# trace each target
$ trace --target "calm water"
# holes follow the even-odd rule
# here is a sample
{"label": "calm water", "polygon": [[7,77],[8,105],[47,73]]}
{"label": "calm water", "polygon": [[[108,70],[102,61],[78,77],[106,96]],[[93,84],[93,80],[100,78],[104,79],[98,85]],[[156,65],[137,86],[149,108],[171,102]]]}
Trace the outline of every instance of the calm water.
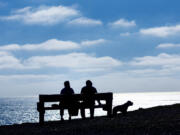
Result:
{"label": "calm water", "polygon": [[[36,97],[19,97],[15,98],[0,98],[0,125],[8,125],[16,123],[37,122],[38,122],[38,113],[36,110],[36,103],[39,99]],[[180,103],[180,92],[163,92],[159,93],[122,93],[114,94],[113,99],[113,106],[125,103],[128,99],[134,102],[133,106],[128,109],[130,110],[135,110],[139,108],[146,108],[155,106],[160,105],[167,105],[176,103]],[[46,111],[45,116],[45,120],[58,120],[60,119],[59,112],[60,111]],[[106,112],[101,109],[99,109],[95,111],[95,115],[97,116],[102,115],[106,115]],[[69,118],[68,117],[66,110],[65,113],[65,119]],[[87,116],[89,116],[89,112],[87,109]],[[78,118],[81,116],[76,116],[78,117],[72,117],[74,118]]]}

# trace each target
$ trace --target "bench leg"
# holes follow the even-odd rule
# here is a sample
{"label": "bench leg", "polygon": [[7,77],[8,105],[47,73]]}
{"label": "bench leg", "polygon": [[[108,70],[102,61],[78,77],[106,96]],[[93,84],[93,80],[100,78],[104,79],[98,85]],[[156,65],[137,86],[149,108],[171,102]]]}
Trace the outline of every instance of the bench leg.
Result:
{"label": "bench leg", "polygon": [[[107,115],[108,117],[112,117],[112,97],[108,97],[110,98],[106,101],[107,107]],[[112,95],[111,94],[111,96],[112,96]]]}
{"label": "bench leg", "polygon": [[112,116],[112,109],[110,107],[107,112],[107,116],[110,117]]}
{"label": "bench leg", "polygon": [[44,123],[44,117],[45,111],[41,111],[40,113],[39,111],[39,123],[42,124]]}

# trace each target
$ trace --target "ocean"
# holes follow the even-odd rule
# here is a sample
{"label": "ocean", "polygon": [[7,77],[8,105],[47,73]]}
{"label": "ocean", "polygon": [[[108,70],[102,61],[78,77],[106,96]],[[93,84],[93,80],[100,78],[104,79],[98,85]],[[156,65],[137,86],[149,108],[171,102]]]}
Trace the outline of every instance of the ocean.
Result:
{"label": "ocean", "polygon": [[[36,104],[38,101],[38,97],[11,97],[7,98],[0,98],[0,125],[8,125],[26,123],[33,122],[31,123],[38,122],[38,114],[36,106]],[[135,110],[141,108],[147,108],[155,106],[164,105],[169,105],[177,103],[180,103],[180,92],[152,92],[150,93],[117,93],[113,94],[113,106],[119,105],[124,103],[129,100],[131,100],[134,104],[133,106],[129,107],[129,111]],[[56,111],[46,111],[45,116],[45,121],[61,120],[60,119],[59,110],[54,110]],[[106,112],[101,109],[95,109],[95,115],[97,116],[106,115]],[[65,113],[64,118],[68,120],[68,115],[66,110]],[[79,118],[80,118],[80,115],[72,117],[72,119]],[[89,118],[89,110],[86,110],[86,114]]]}

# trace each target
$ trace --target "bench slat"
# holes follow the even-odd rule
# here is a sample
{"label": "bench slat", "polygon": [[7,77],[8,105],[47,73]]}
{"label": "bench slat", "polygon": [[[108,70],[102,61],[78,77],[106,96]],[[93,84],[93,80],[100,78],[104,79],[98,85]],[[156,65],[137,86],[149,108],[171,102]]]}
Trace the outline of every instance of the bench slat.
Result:
{"label": "bench slat", "polygon": [[[58,106],[56,107],[44,107],[44,110],[56,110],[61,109],[60,105],[58,108]],[[106,107],[106,105],[95,105],[94,108],[102,108]],[[62,108],[65,109],[69,109],[66,107]],[[81,108],[80,106],[79,109]],[[89,107],[84,107],[87,108]]]}
{"label": "bench slat", "polygon": [[[65,95],[55,94],[53,95],[39,95],[39,101],[42,102],[54,102],[58,101],[57,102],[61,100],[66,99],[69,97],[70,97],[76,100],[83,100],[87,97],[89,97],[89,94],[88,96],[81,94]],[[93,97],[94,98],[97,100],[101,100],[112,99],[112,93],[96,93],[98,94],[94,94]]]}

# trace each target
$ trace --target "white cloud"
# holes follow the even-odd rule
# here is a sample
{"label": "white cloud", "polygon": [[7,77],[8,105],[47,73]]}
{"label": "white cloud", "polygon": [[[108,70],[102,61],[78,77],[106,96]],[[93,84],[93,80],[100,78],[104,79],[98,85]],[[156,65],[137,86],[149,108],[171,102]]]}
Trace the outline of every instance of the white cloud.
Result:
{"label": "white cloud", "polygon": [[159,67],[160,68],[147,67],[146,68],[142,68],[136,69],[135,68],[130,70],[125,71],[125,73],[129,74],[133,76],[140,77],[163,77],[161,76],[166,77],[170,77],[170,76],[175,78],[177,78],[175,77],[180,75],[176,73],[179,72],[180,72],[180,68],[178,69]]}
{"label": "white cloud", "polygon": [[67,76],[59,74],[39,74],[41,75],[35,74],[14,74],[10,75],[0,75],[0,84],[1,92],[0,90],[1,96],[37,96],[40,94],[58,94],[63,86],[63,81],[68,80],[70,79]]}
{"label": "white cloud", "polygon": [[34,69],[32,70],[47,68],[65,68],[72,71],[77,72],[93,72],[110,70],[115,67],[121,66],[122,64],[122,62],[113,58],[108,56],[100,57],[95,57],[95,56],[83,53],[73,53],[61,55],[51,56],[34,56],[27,59],[18,59],[12,55],[6,52],[0,52],[0,69],[27,69],[25,70],[30,69],[28,70]]}
{"label": "white cloud", "polygon": [[99,20],[89,19],[91,18],[79,17],[81,18],[77,18],[69,22],[68,24],[73,25],[87,26],[91,26],[102,25],[102,22]]}
{"label": "white cloud", "polygon": [[109,23],[110,26],[115,27],[132,27],[136,26],[136,24],[134,20],[130,21],[127,20],[122,18],[123,19],[120,19],[114,22]]}
{"label": "white cloud", "polygon": [[173,77],[175,78],[179,76],[180,74],[180,55],[178,54],[170,54],[162,53],[156,56],[151,56],[137,57],[133,58],[131,61],[124,62],[124,64],[126,67],[126,69],[124,71],[125,74],[128,74],[137,77],[163,77]]}
{"label": "white cloud", "polygon": [[41,6],[37,8],[29,7],[27,7],[20,9],[15,10],[10,13],[12,14],[8,16],[0,17],[0,20],[13,20],[22,22],[26,24],[31,24],[48,25],[52,25],[60,23],[66,23],[70,25],[87,26],[98,26],[104,24],[99,20],[92,19],[85,17],[83,17],[81,12],[74,8],[60,5],[58,6]]}
{"label": "white cloud", "polygon": [[80,47],[79,44],[71,41],[63,41],[55,39],[52,39],[48,40],[44,42],[37,44],[26,44],[24,45],[12,44],[0,46],[0,50],[8,51],[21,50],[33,51],[34,50],[63,50],[76,49]]}
{"label": "white cloud", "polygon": [[[81,88],[85,85],[85,81],[88,79],[92,80],[93,84],[97,88],[98,92],[114,92],[112,93],[121,92],[137,92],[168,91],[179,91],[180,83],[178,78],[164,77],[142,77],[132,76],[131,74],[127,74],[122,72],[116,72],[112,73],[107,73],[102,76],[97,76],[91,77],[89,76],[77,78],[69,77],[65,75],[35,75],[37,74],[31,75],[26,74],[22,75],[0,75],[0,80],[1,96],[29,96],[33,95],[37,97],[37,95],[42,94],[58,94],[63,87],[63,81],[67,80],[71,80],[70,81],[72,87],[75,91],[75,93],[79,93]],[[124,96],[124,98],[128,98],[126,97]]]}
{"label": "white cloud", "polygon": [[[84,84],[85,80],[90,79],[99,92],[133,92],[142,91],[140,92],[149,91],[160,91],[179,90],[180,85],[179,81],[180,67],[180,55],[172,55],[163,53],[156,56],[146,56],[132,59],[134,60],[130,62],[130,65],[124,64],[120,61],[107,56],[103,57],[98,57],[91,55],[83,53],[72,53],[68,54],[53,56],[35,56],[20,62],[15,60],[15,65],[11,65],[12,68],[16,67],[16,64],[20,64],[27,68],[35,68],[54,67],[58,67],[59,70],[62,67],[75,71],[78,76],[67,73],[60,74],[56,74],[56,72],[52,72],[55,74],[27,74],[19,75],[21,74],[7,75],[0,75],[0,85],[2,90],[0,95],[36,95],[46,93],[52,93],[50,94],[58,93],[63,86],[63,81],[70,80],[72,86],[77,93]],[[7,59],[15,58],[12,55],[6,52],[0,52],[0,61],[2,60],[1,57],[5,59],[8,58],[5,56],[12,56]],[[127,66],[125,70],[120,70],[116,72],[112,70],[107,73],[108,69],[112,69],[115,67],[123,66],[123,65]],[[94,76],[90,72],[99,72],[103,71],[103,76],[102,74]],[[85,76],[82,76],[83,72],[89,73]],[[161,67],[157,69],[155,66]],[[11,62],[14,63],[11,60],[7,65]]]}
{"label": "white cloud", "polygon": [[25,44],[23,45],[15,44],[1,45],[0,47],[0,51],[15,51],[19,50],[34,51],[36,50],[41,51],[47,51],[64,50],[69,50],[78,49],[83,46],[89,46],[102,44],[106,42],[106,40],[105,39],[89,40],[83,41],[79,43],[78,43],[71,41],[65,41],[54,39],[50,39],[46,41],[41,43],[33,44]]}
{"label": "white cloud", "polygon": [[23,8],[12,11],[12,13],[16,14],[20,14],[23,13],[21,14],[29,12],[32,8],[33,7],[27,7]]}
{"label": "white cloud", "polygon": [[3,56],[7,56],[11,55],[7,52],[0,51],[0,55],[1,57]]}
{"label": "white cloud", "polygon": [[89,40],[83,41],[82,40],[81,45],[86,46],[96,45],[105,43],[107,41],[104,39],[99,39],[95,40]]}
{"label": "white cloud", "polygon": [[68,68],[71,70],[78,70],[80,71],[81,69],[84,70],[105,69],[110,69],[114,67],[121,66],[122,64],[123,63],[119,61],[108,56],[102,57],[97,57],[93,56],[83,53],[71,53],[69,54],[53,56],[35,56],[28,59],[24,62],[25,65],[32,68],[36,68],[51,67],[57,67]]}
{"label": "white cloud", "polygon": [[179,48],[180,46],[180,44],[166,43],[161,43],[163,44],[159,44],[156,48],[165,48],[163,49],[170,48]]}
{"label": "white cloud", "polygon": [[0,50],[5,51],[18,50],[22,49],[21,48],[21,46],[17,44],[11,44],[7,45],[4,45],[0,46]]}
{"label": "white cloud", "polygon": [[99,71],[111,69],[115,67],[121,66],[122,64],[123,63],[118,60],[114,59],[113,58],[108,56],[100,57],[95,57],[95,56],[84,53],[71,53],[62,55],[50,56],[34,56],[27,59],[18,59],[12,55],[6,52],[0,52],[0,69],[10,68],[19,69],[31,69],[50,68],[58,67],[61,68],[67,68],[71,70],[78,71],[78,72],[81,71]]}
{"label": "white cloud", "polygon": [[11,75],[0,75],[0,79],[3,79],[8,80],[10,78],[15,81],[22,80],[29,82],[31,79],[31,81],[35,81],[38,82],[44,80],[42,81],[52,80],[56,80],[58,78],[64,78],[64,79],[66,78],[65,75],[61,74],[55,75],[57,74],[49,74],[51,75],[45,74],[20,74],[22,75],[18,74],[13,74]]}
{"label": "white cloud", "polygon": [[13,12],[12,11],[12,15],[3,17],[1,17],[1,19],[8,20],[15,20],[22,21],[26,24],[41,24],[48,25],[55,24],[61,22],[62,22],[73,17],[75,17],[79,15],[80,14],[77,10],[70,7],[60,6],[42,6],[38,8],[26,7],[22,9],[19,9]]}
{"label": "white cloud", "polygon": [[99,90],[102,92],[106,91],[107,92],[111,91],[116,92],[138,92],[136,91],[141,92],[164,91],[179,91],[180,83],[179,84],[180,79],[176,78],[168,77],[143,77],[133,76],[133,75],[129,73],[115,72],[117,73],[113,73],[107,74],[103,76],[95,77],[93,78],[93,82],[95,82],[98,90]]}
{"label": "white cloud", "polygon": [[130,65],[137,66],[160,66],[165,68],[172,67],[180,67],[180,55],[172,55],[164,53],[162,53],[156,56],[147,56],[134,58],[134,60],[130,62]]}
{"label": "white cloud", "polygon": [[140,34],[145,35],[147,35],[159,37],[165,37],[173,35],[180,33],[180,25],[175,25],[177,26],[167,26],[157,27],[144,29],[140,29]]}
{"label": "white cloud", "polygon": [[0,52],[0,69],[11,68],[15,69],[19,69],[23,68],[23,65],[21,64],[20,60],[19,60],[12,55],[6,52]]}

